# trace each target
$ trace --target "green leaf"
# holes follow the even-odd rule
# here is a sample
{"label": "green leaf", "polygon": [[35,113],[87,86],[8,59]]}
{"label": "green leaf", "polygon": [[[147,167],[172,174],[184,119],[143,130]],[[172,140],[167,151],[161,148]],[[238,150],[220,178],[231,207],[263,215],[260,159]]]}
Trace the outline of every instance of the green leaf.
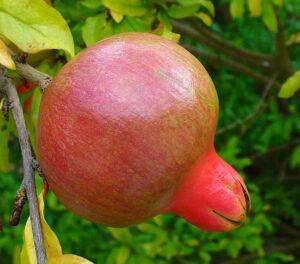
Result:
{"label": "green leaf", "polygon": [[288,78],[284,84],[282,86],[278,95],[279,97],[284,98],[288,98],[293,96],[296,92],[296,91],[300,89],[300,71],[297,71],[295,74]]}
{"label": "green leaf", "polygon": [[0,115],[0,171],[4,172],[8,172],[10,170],[9,163],[9,150],[8,145],[9,137],[10,133],[8,128],[6,122],[2,116],[2,113],[0,113],[1,117]]}
{"label": "green leaf", "polygon": [[231,0],[230,5],[230,12],[233,18],[242,18],[244,13],[244,0]]}
{"label": "green leaf", "polygon": [[146,32],[150,30],[151,29],[147,27],[137,18],[130,17],[126,17],[121,23],[117,24],[114,25],[114,33],[133,32]]}
{"label": "green leaf", "polygon": [[146,5],[144,1],[140,0],[103,0],[102,2],[104,6],[120,14],[132,16],[142,16],[148,12],[148,5]]}
{"label": "green leaf", "polygon": [[66,22],[58,11],[51,7],[45,2],[42,0],[0,0],[0,34],[3,35],[17,46],[23,51],[29,53],[35,53],[47,49],[62,49],[70,56],[74,56],[74,46],[72,36],[69,28]]}
{"label": "green leaf", "polygon": [[292,168],[297,168],[295,167],[300,166],[300,145],[298,145],[294,150],[291,157],[290,164]]}
{"label": "green leaf", "polygon": [[273,1],[274,5],[278,5],[276,6],[282,7],[284,0],[273,0],[272,3]]}
{"label": "green leaf", "polygon": [[178,0],[178,4],[179,3],[183,6],[187,6],[200,4],[200,5],[204,7],[209,11],[212,16],[214,16],[215,12],[215,10],[214,6],[212,2],[207,0]]}
{"label": "green leaf", "polygon": [[95,43],[101,39],[101,33],[103,30],[106,24],[106,15],[104,14],[99,14],[99,15],[87,18],[82,28],[82,36],[84,41],[87,46],[89,46]]}
{"label": "green leaf", "polygon": [[287,42],[287,45],[297,44],[300,43],[300,32],[299,32],[292,34],[289,38]]}
{"label": "green leaf", "polygon": [[277,32],[277,20],[276,15],[274,11],[274,9],[272,5],[268,3],[267,3],[263,5],[263,13],[262,18],[264,23],[270,31],[275,32]]}
{"label": "green leaf", "polygon": [[261,4],[261,0],[248,0],[248,5],[250,12],[251,16],[257,17],[255,16],[260,16],[262,11]]}
{"label": "green leaf", "polygon": [[199,9],[200,7],[199,3],[198,5],[184,6],[173,5],[165,11],[167,12],[169,16],[179,19],[193,16]]}
{"label": "green leaf", "polygon": [[91,9],[96,9],[102,6],[102,4],[100,0],[82,0],[81,3],[84,6]]}
{"label": "green leaf", "polygon": [[122,242],[127,242],[125,243],[131,242],[133,238],[128,228],[108,228],[108,229],[114,238]]}
{"label": "green leaf", "polygon": [[210,26],[212,24],[212,20],[211,17],[210,17],[206,14],[202,12],[200,12],[195,15],[202,20],[207,26]]}
{"label": "green leaf", "polygon": [[128,259],[130,255],[130,249],[128,247],[124,246],[123,246],[119,248],[116,254],[116,263],[121,264],[125,264]]}

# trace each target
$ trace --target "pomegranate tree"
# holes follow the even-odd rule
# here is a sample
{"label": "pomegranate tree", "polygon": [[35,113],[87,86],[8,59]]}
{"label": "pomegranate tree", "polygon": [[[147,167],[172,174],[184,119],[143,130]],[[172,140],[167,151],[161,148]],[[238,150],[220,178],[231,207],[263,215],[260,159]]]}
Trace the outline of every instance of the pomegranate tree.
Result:
{"label": "pomegranate tree", "polygon": [[244,221],[250,203],[248,194],[243,180],[236,171],[216,154],[213,144],[218,115],[218,99],[212,80],[200,62],[187,51],[176,43],[148,33],[127,33],[114,36],[98,43],[82,52],[63,67],[46,90],[43,96],[40,109],[37,136],[39,159],[51,189],[65,206],[76,214],[99,224],[114,227],[122,227],[134,225],[162,213],[174,212],[202,230],[213,231],[225,231],[235,228]]}

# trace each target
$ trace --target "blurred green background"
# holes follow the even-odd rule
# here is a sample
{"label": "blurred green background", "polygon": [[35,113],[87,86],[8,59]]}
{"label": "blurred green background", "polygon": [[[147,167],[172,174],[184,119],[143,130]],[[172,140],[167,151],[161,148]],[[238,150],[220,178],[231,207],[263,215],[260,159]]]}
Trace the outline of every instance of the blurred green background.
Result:
{"label": "blurred green background", "polygon": [[[278,97],[280,85],[295,71],[300,68],[300,2],[296,0],[263,0],[259,1],[227,0],[209,1],[202,0],[153,0],[149,1],[135,0],[80,0],[58,0],[51,3],[61,13],[71,28],[77,52],[101,39],[117,33],[131,31],[153,31],[168,38],[179,38],[175,33],[181,33],[180,42],[196,55],[205,66],[214,81],[220,99],[220,112],[216,142],[216,148],[223,158],[241,173],[246,181],[252,199],[252,210],[245,224],[235,231],[224,233],[207,233],[201,231],[174,215],[162,215],[137,226],[126,229],[115,229],[102,227],[81,219],[66,210],[50,191],[46,199],[46,219],[59,238],[64,252],[77,254],[97,263],[137,263],[141,264],[154,263],[252,263],[260,264],[287,263],[300,263],[300,121],[299,110],[300,98],[298,94],[286,100]],[[0,236],[0,263],[12,263],[18,256],[22,242],[22,234],[28,214],[27,204],[18,227],[9,227],[7,223],[12,207],[14,196],[20,184],[22,176],[22,164],[20,151],[12,118],[7,124],[0,118],[0,217],[3,227]],[[29,62],[42,71],[54,75],[66,61],[62,51],[50,51],[31,58]],[[41,94],[38,89],[19,93],[21,100],[26,101],[31,95],[33,99],[31,107],[27,109],[25,115],[31,138],[34,143],[36,121]],[[237,47],[241,47],[257,52],[269,55],[271,63],[267,59],[243,55],[239,57]],[[37,177],[37,181],[40,186],[42,181]],[[228,43],[230,52],[225,48]]]}

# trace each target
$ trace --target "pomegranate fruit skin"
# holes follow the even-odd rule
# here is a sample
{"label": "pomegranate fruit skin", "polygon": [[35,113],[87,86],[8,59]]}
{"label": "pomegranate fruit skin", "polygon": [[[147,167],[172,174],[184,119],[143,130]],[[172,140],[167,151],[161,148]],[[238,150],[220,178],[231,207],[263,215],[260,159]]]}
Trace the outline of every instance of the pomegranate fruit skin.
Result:
{"label": "pomegranate fruit skin", "polygon": [[43,94],[40,108],[37,133],[38,157],[50,187],[62,203],[70,210],[80,216],[102,225],[116,227],[123,227],[138,224],[160,213],[171,212],[177,213],[193,224],[204,230],[215,231],[223,231],[235,228],[234,222],[243,222],[246,210],[245,185],[239,175],[227,164],[218,157],[213,148],[214,135],[218,116],[218,101],[216,92],[210,77],[199,61],[187,51],[176,43],[148,33],[123,33],[102,41],[83,51],[61,69]]}

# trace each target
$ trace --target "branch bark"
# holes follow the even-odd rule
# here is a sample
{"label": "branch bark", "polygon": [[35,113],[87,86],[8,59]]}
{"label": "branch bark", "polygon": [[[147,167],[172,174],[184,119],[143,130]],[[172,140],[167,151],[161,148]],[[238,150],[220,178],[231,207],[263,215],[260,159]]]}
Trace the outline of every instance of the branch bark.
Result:
{"label": "branch bark", "polygon": [[205,45],[213,48],[218,50],[227,55],[238,59],[245,63],[267,70],[274,70],[274,60],[272,56],[257,52],[252,51],[235,45],[225,40],[209,30],[204,27],[200,22],[193,19],[188,19],[188,23],[180,22],[173,20],[171,21],[175,31],[181,34],[191,37],[196,40]]}
{"label": "branch bark", "polygon": [[25,60],[19,56],[16,55],[13,51],[9,50],[10,53],[15,63],[16,67],[16,72],[21,76],[40,87],[42,91],[49,85],[52,80],[52,77],[48,75],[37,70],[25,62]]}
{"label": "branch bark", "polygon": [[[238,71],[256,80],[267,84],[270,82],[270,78],[245,66],[230,59],[226,59],[211,53],[208,53],[200,50],[192,46],[188,45],[181,45],[184,47],[188,50],[195,55],[203,58],[209,63],[215,65],[222,64],[233,70]],[[274,82],[273,86],[277,88],[281,88],[281,84],[277,82]]]}
{"label": "branch bark", "polygon": [[1,90],[3,90],[6,94],[10,103],[13,115],[18,133],[19,139],[22,155],[23,161],[24,175],[22,183],[21,190],[24,188],[29,205],[30,218],[33,234],[34,241],[37,260],[37,263],[42,264],[46,264],[46,255],[44,243],[43,238],[37,199],[34,172],[32,165],[32,159],[33,155],[31,149],[22,109],[16,89],[10,79],[3,76],[5,71],[2,67],[1,74],[2,72],[0,83]]}
{"label": "branch bark", "polygon": [[276,47],[277,51],[276,62],[278,69],[281,73],[282,77],[287,78],[292,75],[294,71],[291,60],[290,59],[288,51],[286,47],[286,41],[284,29],[280,20],[278,19],[277,18],[278,24],[278,31],[276,37]]}

